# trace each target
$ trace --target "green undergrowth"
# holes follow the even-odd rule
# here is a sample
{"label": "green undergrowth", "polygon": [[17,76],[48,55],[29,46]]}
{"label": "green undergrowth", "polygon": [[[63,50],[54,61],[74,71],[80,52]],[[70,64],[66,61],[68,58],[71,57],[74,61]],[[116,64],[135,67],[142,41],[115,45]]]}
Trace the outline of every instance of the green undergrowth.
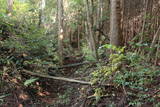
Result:
{"label": "green undergrowth", "polygon": [[23,17],[19,19],[14,18],[14,16],[12,17],[6,15],[1,13],[0,16],[0,55],[0,65],[4,65],[8,64],[13,63],[17,65],[23,65],[21,64],[28,65],[34,64],[38,65],[53,64],[52,62],[57,60],[55,53],[56,47],[56,41],[52,40],[50,36],[46,36],[46,33],[44,28],[38,27],[37,22],[31,23],[33,20],[29,18],[28,20],[24,20],[24,18]]}
{"label": "green undergrowth", "polygon": [[95,87],[95,92],[94,97],[95,95],[96,102],[100,101],[102,96],[111,95],[112,96],[116,94],[110,93],[110,91],[106,92],[105,88],[102,86],[105,84],[112,84],[116,87],[114,88],[123,89],[122,94],[125,90],[126,98],[126,103],[131,106],[135,106],[140,105],[147,103],[151,103],[155,105],[158,104],[158,95],[157,97],[158,93],[153,97],[150,93],[151,89],[155,91],[159,89],[158,79],[160,75],[160,68],[149,62],[145,57],[133,52],[128,52],[124,53],[124,48],[118,48],[114,46],[110,45],[106,44],[108,45],[104,45],[104,49],[105,48],[109,49],[115,52],[109,56],[109,63],[105,66],[101,67],[97,70],[92,73],[92,77],[91,81]]}
{"label": "green undergrowth", "polygon": [[111,77],[115,72],[116,74],[116,71],[120,70],[122,62],[124,58],[124,54],[123,53],[125,48],[118,48],[114,46],[110,45],[106,44],[108,45],[104,45],[103,47],[109,49],[113,49],[111,50],[116,52],[111,54],[110,53],[109,60],[109,64],[106,65],[108,66],[104,66],[102,67],[98,70],[92,73],[93,78],[91,79],[93,80],[91,80],[93,84],[97,84],[97,82],[100,84],[102,84],[106,82],[109,78],[107,77]]}

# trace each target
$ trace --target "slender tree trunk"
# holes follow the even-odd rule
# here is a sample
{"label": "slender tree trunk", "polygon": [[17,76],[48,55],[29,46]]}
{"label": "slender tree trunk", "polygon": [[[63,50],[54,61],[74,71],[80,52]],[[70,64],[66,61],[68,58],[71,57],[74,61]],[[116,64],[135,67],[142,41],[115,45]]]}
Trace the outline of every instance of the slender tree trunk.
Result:
{"label": "slender tree trunk", "polygon": [[64,39],[63,31],[64,33],[63,28],[63,0],[57,0],[58,14],[58,50],[59,54],[58,52],[60,64],[63,65],[63,37]]}
{"label": "slender tree trunk", "polygon": [[[102,23],[103,11],[103,0],[98,0],[97,3],[97,10],[96,23],[96,29],[101,30]],[[96,32],[96,36],[95,39],[96,37],[96,42],[97,46],[99,46],[100,36],[101,36],[99,31],[95,30],[98,32]]]}
{"label": "slender tree trunk", "polygon": [[80,50],[80,25],[78,25],[78,30],[77,28],[78,32],[77,30],[78,34],[77,35],[78,37],[77,38],[78,50]]}
{"label": "slender tree trunk", "polygon": [[88,34],[89,38],[88,36],[89,40],[89,45],[93,54],[93,57],[96,59],[98,59],[98,56],[96,46],[95,39],[93,33],[93,28],[92,23],[93,25],[92,20],[90,16],[91,15],[90,11],[89,2],[88,0],[84,0],[86,10],[87,20],[88,31],[89,35]]}
{"label": "slender tree trunk", "polygon": [[46,1],[45,0],[41,0],[39,6],[39,27],[42,27],[44,25],[45,15],[44,17],[44,12]]}
{"label": "slender tree trunk", "polygon": [[7,14],[10,15],[11,15],[11,14],[13,10],[13,4],[14,0],[7,0]]}
{"label": "slender tree trunk", "polygon": [[[100,1],[102,0],[98,0],[97,3],[97,10],[96,23],[96,29],[98,29],[100,28],[100,20],[101,8]],[[100,33],[96,30],[96,38],[95,36],[96,40],[96,44],[99,45],[99,39]]]}
{"label": "slender tree trunk", "polygon": [[113,0],[109,1],[111,2],[111,7],[110,22],[110,44],[117,46],[121,46],[122,44],[122,42],[123,38],[122,40],[121,27],[121,7],[120,3],[121,4],[120,0]]}

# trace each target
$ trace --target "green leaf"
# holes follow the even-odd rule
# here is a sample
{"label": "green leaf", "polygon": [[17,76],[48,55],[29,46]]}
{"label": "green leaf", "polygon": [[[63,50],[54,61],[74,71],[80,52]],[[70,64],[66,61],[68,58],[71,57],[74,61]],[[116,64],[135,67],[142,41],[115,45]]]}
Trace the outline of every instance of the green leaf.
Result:
{"label": "green leaf", "polygon": [[27,80],[24,82],[24,85],[27,86],[33,83],[39,79],[40,78],[31,78]]}

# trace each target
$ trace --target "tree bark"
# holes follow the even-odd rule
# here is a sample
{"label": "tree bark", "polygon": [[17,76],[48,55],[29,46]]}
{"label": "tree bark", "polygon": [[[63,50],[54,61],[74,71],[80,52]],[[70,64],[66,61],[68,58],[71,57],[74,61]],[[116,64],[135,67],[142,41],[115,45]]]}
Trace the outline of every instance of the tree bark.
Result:
{"label": "tree bark", "polygon": [[98,0],[97,3],[97,11],[96,24],[96,35],[95,39],[96,37],[96,42],[97,46],[99,46],[100,36],[101,36],[99,30],[98,32],[98,28],[100,31],[100,26],[102,26],[102,22],[103,10],[103,0]]}
{"label": "tree bark", "polygon": [[121,23],[122,25],[121,20],[121,7],[120,3],[121,4],[120,0],[113,0],[109,1],[111,2],[111,7],[110,22],[110,44],[117,46],[122,46],[122,42],[123,38],[122,40],[121,27]]}
{"label": "tree bark", "polygon": [[45,17],[44,14],[45,5],[46,1],[45,0],[41,0],[39,6],[39,27],[42,27],[44,24]]}
{"label": "tree bark", "polygon": [[93,34],[93,28],[92,24],[93,26],[92,20],[90,15],[91,15],[90,11],[89,7],[90,9],[89,5],[89,1],[88,0],[84,0],[86,10],[87,20],[88,31],[89,35],[88,36],[89,41],[89,45],[93,54],[93,57],[97,60],[98,59],[98,55],[96,47],[95,38]]}
{"label": "tree bark", "polygon": [[57,0],[57,4],[58,10],[57,9],[58,13],[58,16],[57,14],[58,18],[58,53],[59,57],[60,65],[63,65],[63,41],[64,37],[63,33],[64,35],[63,31],[64,33],[63,28],[63,0]]}
{"label": "tree bark", "polygon": [[10,16],[13,10],[13,4],[14,0],[7,0],[7,14],[9,15],[10,13]]}

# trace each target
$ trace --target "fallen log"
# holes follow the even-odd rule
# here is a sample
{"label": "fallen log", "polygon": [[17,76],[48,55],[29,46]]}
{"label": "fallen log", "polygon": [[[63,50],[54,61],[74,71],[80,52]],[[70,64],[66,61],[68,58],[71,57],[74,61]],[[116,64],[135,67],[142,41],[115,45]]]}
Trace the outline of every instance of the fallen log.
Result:
{"label": "fallen log", "polygon": [[52,79],[65,81],[74,83],[78,83],[86,85],[90,85],[93,83],[89,82],[78,80],[68,78],[62,77],[51,76],[49,75],[37,73],[25,70],[22,70],[22,72],[24,72],[33,76],[36,76],[46,78]]}
{"label": "fallen log", "polygon": [[[41,74],[37,72],[37,73],[25,70],[20,71],[23,72],[24,72],[33,76],[36,76],[46,78],[58,80],[69,82],[82,84],[85,85],[92,85],[92,83],[90,82],[79,80],[62,77],[59,77],[47,75],[45,74]],[[102,86],[114,86],[111,84],[102,84]]]}

